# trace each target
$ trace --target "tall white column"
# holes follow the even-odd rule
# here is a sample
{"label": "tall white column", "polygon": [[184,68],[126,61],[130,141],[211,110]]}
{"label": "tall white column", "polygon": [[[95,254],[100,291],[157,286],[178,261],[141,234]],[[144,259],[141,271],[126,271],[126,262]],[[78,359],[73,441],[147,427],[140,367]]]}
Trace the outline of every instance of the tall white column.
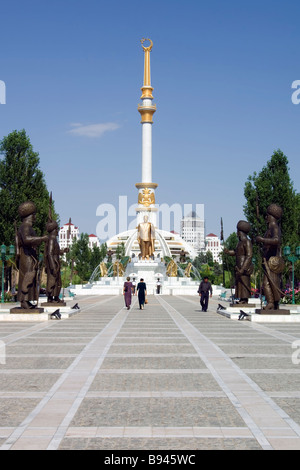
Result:
{"label": "tall white column", "polygon": [[142,103],[138,106],[138,110],[141,116],[142,132],[142,174],[141,183],[135,183],[139,191],[137,213],[137,223],[143,222],[143,218],[146,214],[150,220],[155,226],[156,224],[155,190],[158,184],[152,183],[152,135],[153,115],[156,111],[156,107],[153,102],[150,68],[150,54],[153,44],[151,40],[147,40],[150,42],[150,46],[144,48],[143,44],[147,39],[143,39],[141,42],[145,53],[144,64],[144,80],[141,99]]}
{"label": "tall white column", "polygon": [[152,124],[147,122],[142,124],[142,183],[152,183]]}

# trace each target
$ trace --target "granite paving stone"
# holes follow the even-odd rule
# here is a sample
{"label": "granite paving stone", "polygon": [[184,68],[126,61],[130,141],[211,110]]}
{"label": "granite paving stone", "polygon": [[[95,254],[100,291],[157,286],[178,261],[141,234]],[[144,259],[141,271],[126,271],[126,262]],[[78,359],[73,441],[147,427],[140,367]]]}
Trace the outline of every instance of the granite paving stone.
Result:
{"label": "granite paving stone", "polygon": [[300,374],[290,374],[286,373],[276,374],[272,373],[258,374],[252,373],[248,375],[250,377],[265,391],[282,391],[284,390],[288,392],[291,391],[296,391],[300,390]]}
{"label": "granite paving stone", "polygon": [[19,426],[29,413],[36,407],[40,400],[38,399],[34,399],[24,398],[20,399],[12,398],[4,398],[2,397],[0,401],[0,409],[1,423],[1,427],[6,426]]}
{"label": "granite paving stone", "polygon": [[0,374],[0,392],[7,391],[48,391],[51,386],[57,381],[61,374],[45,374],[41,373],[37,374],[33,372],[34,373],[28,374],[10,374],[9,372],[5,374]]}
{"label": "granite paving stone", "polygon": [[76,315],[61,321],[37,322],[0,322],[0,339],[6,343],[5,363],[0,363],[0,450],[36,449],[65,450],[97,449],[112,450],[243,450],[300,449],[300,368],[292,359],[292,342],[300,337],[300,325],[273,323],[262,325],[236,321],[217,314],[216,310],[219,300],[216,295],[210,300],[208,312],[200,312],[199,296],[150,296],[150,301],[143,311],[139,310],[135,297],[130,310],[124,309],[123,296],[87,296],[77,298],[81,309]]}
{"label": "granite paving stone", "polygon": [[273,398],[273,399],[276,403],[281,408],[297,423],[300,425],[300,397],[296,398],[291,398],[288,397],[284,398]]}
{"label": "granite paving stone", "polygon": [[95,378],[90,388],[91,391],[101,391],[105,390],[110,391],[138,391],[142,390],[147,391],[149,390],[154,391],[196,391],[211,390],[209,391],[221,390],[218,384],[210,375],[190,373],[184,375],[184,380],[180,382],[178,374],[167,373],[149,374],[148,375],[146,370],[144,374],[123,374],[121,373],[105,374],[98,373]]}
{"label": "granite paving stone", "polygon": [[124,358],[120,357],[109,357],[104,360],[101,368],[116,369],[135,369],[133,368],[142,369],[151,369],[155,368],[160,369],[166,369],[168,368],[175,369],[179,368],[184,369],[186,368],[191,369],[201,368],[205,367],[203,361],[196,357],[190,357],[186,358],[178,357],[150,357],[150,356],[146,358],[142,357],[128,357]]}
{"label": "granite paving stone", "polygon": [[107,438],[103,439],[89,438],[91,439],[82,439],[78,438],[70,439],[71,438],[63,440],[60,446],[60,450],[72,450],[76,449],[81,450],[116,450],[120,449],[125,450],[147,450],[151,449],[160,450],[171,450],[176,451],[187,450],[261,450],[261,448],[255,439],[201,439],[193,438],[186,439],[182,438],[174,439],[169,438],[151,439],[132,438],[112,439]]}
{"label": "granite paving stone", "polygon": [[235,426],[243,426],[244,422],[230,403],[227,398],[191,398],[128,398],[86,399],[72,421],[71,426],[155,426]]}

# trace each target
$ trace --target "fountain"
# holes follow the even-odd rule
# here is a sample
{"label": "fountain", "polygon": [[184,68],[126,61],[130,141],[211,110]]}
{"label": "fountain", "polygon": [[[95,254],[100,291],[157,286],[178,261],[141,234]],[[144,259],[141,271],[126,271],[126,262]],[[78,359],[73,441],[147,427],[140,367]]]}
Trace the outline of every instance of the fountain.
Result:
{"label": "fountain", "polygon": [[[127,264],[125,272],[119,276],[113,276],[113,264],[108,268],[105,276],[101,276],[101,271],[103,274],[103,266],[99,265],[95,269],[86,285],[77,285],[71,288],[71,292],[77,295],[122,295],[123,285],[127,277],[137,282],[142,278],[146,281],[148,295],[157,294],[157,283],[160,282],[160,293],[166,295],[196,295],[201,278],[200,273],[193,265],[189,266],[189,276],[186,269],[185,272],[182,267],[174,260],[165,261],[159,258],[154,259],[132,261],[131,259]],[[170,264],[173,268],[172,274],[168,269]],[[194,279],[190,276],[194,275]]]}

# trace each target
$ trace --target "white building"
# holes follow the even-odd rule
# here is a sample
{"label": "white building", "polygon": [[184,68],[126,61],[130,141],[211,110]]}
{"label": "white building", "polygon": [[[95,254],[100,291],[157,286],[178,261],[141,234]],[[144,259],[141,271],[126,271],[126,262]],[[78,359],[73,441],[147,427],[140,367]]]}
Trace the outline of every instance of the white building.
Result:
{"label": "white building", "polygon": [[78,239],[80,235],[79,228],[72,224],[70,219],[68,223],[64,224],[60,229],[59,234],[59,244],[61,249],[68,248]]}
{"label": "white building", "polygon": [[213,255],[213,259],[215,262],[222,263],[222,259],[220,256],[221,250],[222,252],[222,247],[221,242],[217,235],[210,233],[205,237],[206,245],[206,251],[210,251]]}
{"label": "white building", "polygon": [[90,234],[89,237],[89,248],[92,249],[93,249],[94,246],[100,247],[100,242],[97,236],[93,234]]}
{"label": "white building", "polygon": [[197,214],[193,211],[190,213],[181,220],[181,232],[180,234],[183,240],[190,244],[198,252],[205,251],[205,238],[204,217],[202,220]]}

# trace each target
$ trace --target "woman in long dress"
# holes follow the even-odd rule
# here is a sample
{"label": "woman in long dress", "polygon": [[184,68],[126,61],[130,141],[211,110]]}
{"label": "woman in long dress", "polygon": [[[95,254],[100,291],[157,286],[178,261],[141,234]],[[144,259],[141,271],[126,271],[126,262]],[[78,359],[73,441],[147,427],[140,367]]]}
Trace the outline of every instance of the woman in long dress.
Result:
{"label": "woman in long dress", "polygon": [[146,289],[146,285],[143,279],[140,279],[140,281],[137,286],[137,292],[140,308],[140,309],[144,309],[144,306],[147,293]]}
{"label": "woman in long dress", "polygon": [[130,277],[127,277],[127,281],[124,283],[123,292],[124,296],[125,304],[128,310],[130,309],[131,302],[132,298],[132,284],[130,281]]}

